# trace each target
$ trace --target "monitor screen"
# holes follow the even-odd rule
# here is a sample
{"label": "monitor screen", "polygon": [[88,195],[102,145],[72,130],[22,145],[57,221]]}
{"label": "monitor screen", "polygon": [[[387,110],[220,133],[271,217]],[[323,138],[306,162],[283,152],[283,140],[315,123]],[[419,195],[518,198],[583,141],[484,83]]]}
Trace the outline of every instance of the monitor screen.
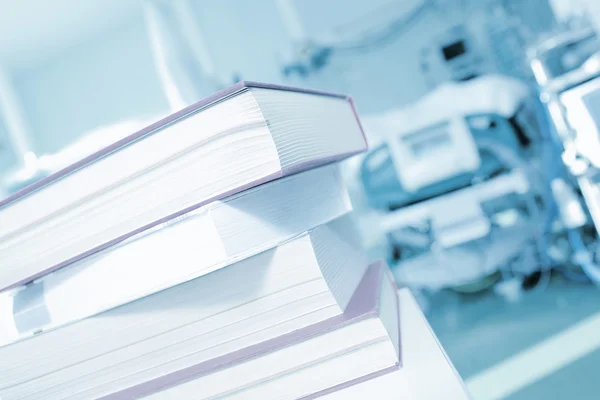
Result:
{"label": "monitor screen", "polygon": [[457,57],[466,53],[467,49],[464,41],[460,40],[442,48],[443,55],[445,60],[449,61]]}

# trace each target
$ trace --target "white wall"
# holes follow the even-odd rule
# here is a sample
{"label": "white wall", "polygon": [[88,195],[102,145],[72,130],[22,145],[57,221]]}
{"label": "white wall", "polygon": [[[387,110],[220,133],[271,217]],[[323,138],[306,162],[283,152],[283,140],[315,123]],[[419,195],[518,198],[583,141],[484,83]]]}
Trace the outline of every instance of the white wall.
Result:
{"label": "white wall", "polygon": [[212,1],[196,0],[193,4],[199,23],[206,38],[207,47],[214,59],[221,76],[229,79],[231,84],[236,76],[248,80],[256,80],[277,83],[282,81],[279,56],[288,49],[291,43],[276,8],[274,0],[249,1],[245,0],[228,0]]}
{"label": "white wall", "polygon": [[161,90],[152,60],[141,13],[138,18],[116,30],[57,55],[50,60],[32,69],[13,71],[13,81],[31,128],[32,139],[37,153],[53,152],[68,144],[87,131],[103,126],[132,118],[160,116],[168,110],[166,99]]}
{"label": "white wall", "polygon": [[[286,55],[292,47],[292,41],[279,16],[275,0],[264,1],[222,0],[217,2],[195,1],[195,7],[210,50],[221,73],[230,76],[238,74],[244,79],[293,84],[350,93],[355,97],[362,112],[377,111],[413,101],[425,93],[429,88],[419,69],[418,55],[422,47],[430,43],[433,38],[449,26],[449,21],[441,14],[431,14],[390,44],[377,51],[348,55],[335,55],[322,74],[303,79],[286,79],[281,72]],[[343,34],[357,36],[365,26],[353,30],[351,24],[361,20],[361,15],[369,14],[368,28],[380,29],[382,19],[389,21],[390,13],[402,14],[407,8],[406,3],[389,0],[374,0],[367,2],[360,0],[302,0],[295,2],[299,17],[309,38],[320,39],[331,33],[331,27],[339,27]]]}
{"label": "white wall", "polygon": [[[15,155],[7,138],[6,128],[4,125],[2,120],[0,120],[0,173],[5,170],[16,164],[17,160]],[[0,196],[3,194],[0,190]]]}

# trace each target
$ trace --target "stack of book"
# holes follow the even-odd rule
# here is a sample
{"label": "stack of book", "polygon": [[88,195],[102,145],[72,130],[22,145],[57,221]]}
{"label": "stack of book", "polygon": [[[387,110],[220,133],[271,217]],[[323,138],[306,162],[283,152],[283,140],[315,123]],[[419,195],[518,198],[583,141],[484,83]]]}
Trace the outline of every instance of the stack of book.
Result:
{"label": "stack of book", "polygon": [[0,202],[0,343],[0,399],[194,398],[277,399],[312,398],[399,368],[399,316],[395,286],[383,264],[369,265],[349,215],[352,208],[336,163],[366,149],[366,142],[351,99],[344,96],[254,83],[242,82],[218,93],[108,147]]}

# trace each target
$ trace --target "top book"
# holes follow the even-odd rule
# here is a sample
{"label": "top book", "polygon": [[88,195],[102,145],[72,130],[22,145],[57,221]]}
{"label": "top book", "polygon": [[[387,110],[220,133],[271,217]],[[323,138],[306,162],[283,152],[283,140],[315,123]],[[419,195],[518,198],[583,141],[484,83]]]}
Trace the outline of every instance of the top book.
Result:
{"label": "top book", "polygon": [[248,82],[240,82],[143,129],[16,193],[0,202],[0,290],[21,285],[206,204],[271,180],[345,158],[365,150],[367,143],[350,97],[322,92]]}

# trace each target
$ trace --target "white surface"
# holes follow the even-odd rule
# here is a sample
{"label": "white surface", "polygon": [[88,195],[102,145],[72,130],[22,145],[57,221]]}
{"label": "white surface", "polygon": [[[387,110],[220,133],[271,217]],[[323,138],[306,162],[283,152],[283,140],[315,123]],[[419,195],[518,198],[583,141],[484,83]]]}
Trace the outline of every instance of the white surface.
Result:
{"label": "white surface", "polygon": [[107,0],[95,2],[80,2],[69,0],[54,0],[50,2],[41,0],[24,0],[16,2],[3,2],[0,14],[0,60],[15,68],[34,65],[56,55],[69,48],[100,35],[124,24],[140,13],[142,1],[138,0],[129,1],[115,0]]}
{"label": "white surface", "polygon": [[331,394],[322,398],[329,400],[359,400],[370,399],[385,400],[390,399],[414,400],[418,399],[429,400],[438,399],[451,400],[470,399],[460,378],[444,352],[410,292],[406,289],[401,289],[399,293],[400,303],[400,318],[403,368],[398,371]]}

